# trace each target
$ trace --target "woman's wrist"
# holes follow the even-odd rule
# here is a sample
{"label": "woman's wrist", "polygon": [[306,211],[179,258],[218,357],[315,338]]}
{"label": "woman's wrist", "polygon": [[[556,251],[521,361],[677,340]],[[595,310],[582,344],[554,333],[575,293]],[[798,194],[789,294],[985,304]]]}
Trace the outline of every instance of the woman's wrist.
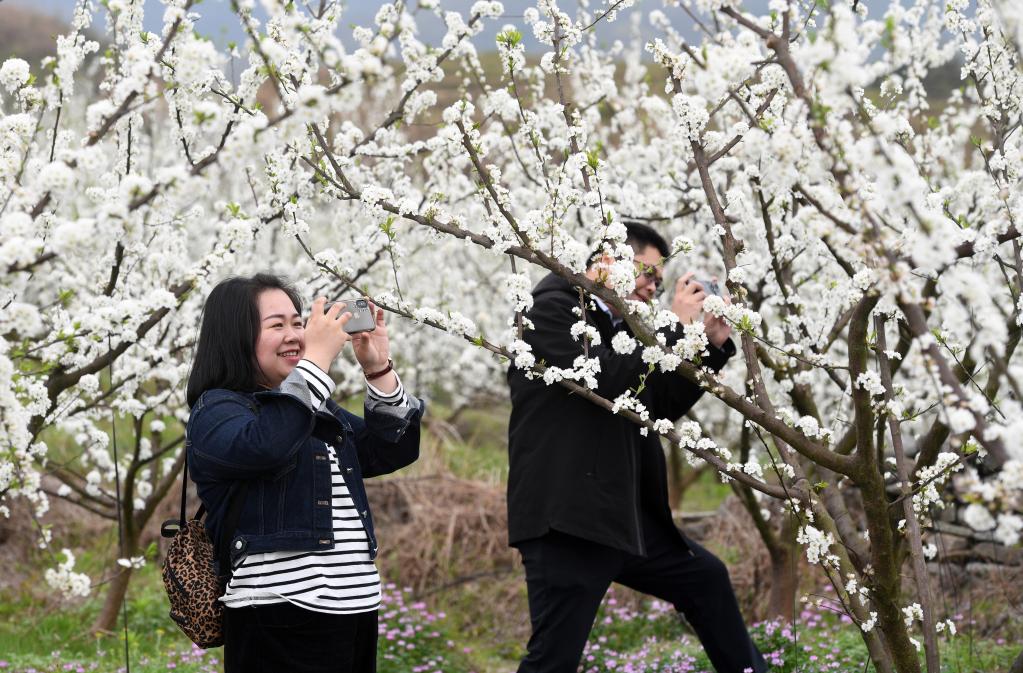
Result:
{"label": "woman's wrist", "polygon": [[333,359],[327,353],[310,352],[308,348],[302,358],[312,363],[325,372],[329,372]]}
{"label": "woman's wrist", "polygon": [[399,381],[396,374],[390,366],[379,375],[371,379],[367,375],[366,380],[368,386],[378,393],[384,395],[389,395],[398,389]]}
{"label": "woman's wrist", "polygon": [[388,357],[383,363],[379,363],[367,366],[363,365],[362,367],[364,376],[370,381],[379,378],[392,371],[393,367],[393,361]]}

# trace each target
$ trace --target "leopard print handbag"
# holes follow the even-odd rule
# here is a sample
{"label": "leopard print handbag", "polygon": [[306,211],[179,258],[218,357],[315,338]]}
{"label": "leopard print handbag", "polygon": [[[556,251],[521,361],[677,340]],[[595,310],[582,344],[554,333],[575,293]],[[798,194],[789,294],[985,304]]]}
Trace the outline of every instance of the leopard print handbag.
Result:
{"label": "leopard print handbag", "polygon": [[162,568],[163,581],[170,605],[170,617],[195,644],[204,649],[222,646],[224,642],[224,605],[219,599],[224,593],[230,574],[230,563],[226,552],[230,537],[236,528],[246,489],[244,481],[231,492],[220,548],[222,552],[219,567],[227,571],[225,576],[218,576],[215,551],[201,518],[206,508],[201,504],[193,519],[185,520],[188,475],[186,454],[182,488],[180,518],[165,521],[160,534],[171,539]]}

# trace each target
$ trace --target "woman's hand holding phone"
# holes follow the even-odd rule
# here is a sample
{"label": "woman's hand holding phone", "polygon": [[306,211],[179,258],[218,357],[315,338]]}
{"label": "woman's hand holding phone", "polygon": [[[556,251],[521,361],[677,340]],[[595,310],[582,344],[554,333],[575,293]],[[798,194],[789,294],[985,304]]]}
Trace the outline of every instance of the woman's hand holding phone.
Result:
{"label": "woman's hand holding phone", "polygon": [[[369,304],[370,314],[375,318],[375,329],[354,334],[351,338],[356,357],[365,374],[370,375],[383,371],[390,366],[389,338],[384,320],[384,311],[371,303]],[[374,380],[373,385],[384,393],[389,393],[397,388],[397,379],[393,372],[388,371],[384,376]]]}
{"label": "woman's hand holding phone", "polygon": [[324,313],[324,307],[327,301],[325,297],[318,297],[313,303],[311,314],[305,326],[305,357],[326,372],[330,369],[331,364],[351,337],[344,329],[345,324],[352,318],[352,313],[347,311],[341,312],[345,305],[337,303],[331,306]]}

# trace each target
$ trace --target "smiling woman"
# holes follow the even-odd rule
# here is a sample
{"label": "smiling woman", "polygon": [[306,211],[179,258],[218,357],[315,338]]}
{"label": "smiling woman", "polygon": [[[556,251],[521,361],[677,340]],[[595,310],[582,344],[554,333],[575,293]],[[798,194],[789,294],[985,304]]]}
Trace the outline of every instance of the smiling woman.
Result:
{"label": "smiling woman", "polygon": [[[207,298],[189,386],[188,459],[199,496],[208,512],[205,524],[210,540],[229,540],[230,568],[218,568],[223,584],[225,667],[226,672],[267,670],[357,672],[375,670],[378,608],[381,602],[381,582],[374,561],[379,549],[362,479],[404,468],[418,457],[422,401],[407,395],[391,366],[388,337],[382,311],[370,304],[376,322],[374,331],[350,336],[343,328],[352,315],[338,302],[324,312],[325,298],[315,299],[308,322],[303,320],[301,302],[293,288],[276,276],[258,274],[250,278],[233,278],[220,282]],[[331,364],[349,341],[367,377],[364,419],[350,413],[330,400],[335,385],[328,374]],[[226,532],[228,502],[242,498],[237,527]]]}
{"label": "smiling woman", "polygon": [[250,278],[239,278],[224,282],[211,292],[203,308],[203,321],[188,383],[187,402],[192,408],[203,391],[213,388],[220,388],[242,392],[258,390],[260,376],[266,377],[264,366],[269,364],[256,354],[260,343],[270,343],[263,339],[263,320],[261,316],[268,297],[278,298],[273,305],[286,314],[298,316],[302,309],[302,302],[296,291],[272,275],[257,274]]}
{"label": "smiling woman", "polygon": [[256,347],[256,358],[263,381],[272,387],[279,385],[299,362],[304,351],[304,322],[291,297],[282,289],[269,289],[260,293],[258,299],[260,319],[259,336]]}

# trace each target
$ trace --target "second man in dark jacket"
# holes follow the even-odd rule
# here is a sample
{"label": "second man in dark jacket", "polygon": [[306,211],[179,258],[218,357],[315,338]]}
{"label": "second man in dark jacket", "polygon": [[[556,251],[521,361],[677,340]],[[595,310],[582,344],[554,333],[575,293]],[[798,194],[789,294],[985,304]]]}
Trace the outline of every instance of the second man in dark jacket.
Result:
{"label": "second man in dark jacket", "polygon": [[[532,633],[519,673],[575,673],[600,602],[613,581],[672,603],[691,623],[718,673],[759,673],[767,668],[747,633],[724,564],[704,548],[682,535],[674,525],[668,501],[665,457],[657,435],[642,435],[639,425],[599,407],[559,385],[531,379],[513,365],[508,374],[512,403],[509,437],[510,466],[508,496],[510,543],[521,551],[526,574]],[[571,336],[571,326],[580,320],[580,291],[559,277],[549,274],[533,289],[534,304],[526,316],[535,327],[523,335],[538,362],[569,369],[584,350],[582,341]],[[621,331],[631,335],[623,319],[596,297],[586,296],[585,320],[599,332],[599,342],[588,345],[589,356],[599,359],[597,394],[611,401],[630,388],[636,388],[648,370],[639,347],[626,355],[611,348],[612,338]],[[654,419],[680,419],[702,395],[702,390],[679,374],[656,371],[647,376],[639,397]],[[629,299],[651,301],[662,282],[662,261],[670,252],[662,236],[644,224],[626,226],[637,269],[636,287]],[[718,371],[735,352],[728,324],[708,315],[704,324],[710,344],[702,363]],[[702,286],[687,273],[677,284],[670,307],[684,324],[698,317],[705,295]],[[591,279],[600,279],[599,259],[586,272]],[[669,336],[669,343],[680,338],[680,328]]]}

